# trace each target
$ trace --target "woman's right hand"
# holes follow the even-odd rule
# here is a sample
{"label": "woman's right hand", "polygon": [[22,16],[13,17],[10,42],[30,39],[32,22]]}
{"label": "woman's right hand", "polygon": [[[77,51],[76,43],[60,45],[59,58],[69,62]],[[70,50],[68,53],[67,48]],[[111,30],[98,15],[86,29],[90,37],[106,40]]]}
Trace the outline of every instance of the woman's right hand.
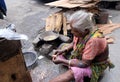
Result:
{"label": "woman's right hand", "polygon": [[62,50],[54,50],[54,54],[56,55],[60,55],[64,53],[66,51]]}
{"label": "woman's right hand", "polygon": [[54,55],[52,56],[52,60],[55,64],[59,64],[64,63],[64,60],[66,60],[62,55],[56,56],[58,55]]}

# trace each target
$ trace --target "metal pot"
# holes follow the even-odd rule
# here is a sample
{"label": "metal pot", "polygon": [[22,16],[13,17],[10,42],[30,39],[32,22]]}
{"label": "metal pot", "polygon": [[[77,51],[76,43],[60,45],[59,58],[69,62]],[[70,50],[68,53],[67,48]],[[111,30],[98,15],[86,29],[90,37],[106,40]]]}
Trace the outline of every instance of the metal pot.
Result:
{"label": "metal pot", "polygon": [[56,40],[59,36],[59,34],[55,33],[52,31],[46,31],[40,34],[40,39],[46,41],[51,41]]}

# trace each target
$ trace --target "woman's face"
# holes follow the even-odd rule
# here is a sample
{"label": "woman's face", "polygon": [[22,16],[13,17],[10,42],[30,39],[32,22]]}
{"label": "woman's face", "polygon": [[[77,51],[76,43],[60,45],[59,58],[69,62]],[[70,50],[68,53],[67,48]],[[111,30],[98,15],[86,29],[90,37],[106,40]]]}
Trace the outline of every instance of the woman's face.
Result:
{"label": "woman's face", "polygon": [[83,37],[84,35],[84,33],[80,31],[79,31],[71,26],[71,32],[74,36],[79,37]]}
{"label": "woman's face", "polygon": [[74,36],[84,38],[88,33],[89,35],[89,30],[86,29],[85,32],[83,32],[79,30],[78,30],[72,26],[72,22],[71,24],[70,22],[71,32]]}

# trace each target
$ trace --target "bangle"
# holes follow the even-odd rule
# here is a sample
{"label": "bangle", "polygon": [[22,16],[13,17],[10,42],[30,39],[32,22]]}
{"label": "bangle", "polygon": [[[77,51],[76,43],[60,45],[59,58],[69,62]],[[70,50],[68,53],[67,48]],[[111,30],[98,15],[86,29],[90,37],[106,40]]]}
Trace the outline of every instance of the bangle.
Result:
{"label": "bangle", "polygon": [[71,60],[69,60],[68,62],[68,66],[70,69]]}

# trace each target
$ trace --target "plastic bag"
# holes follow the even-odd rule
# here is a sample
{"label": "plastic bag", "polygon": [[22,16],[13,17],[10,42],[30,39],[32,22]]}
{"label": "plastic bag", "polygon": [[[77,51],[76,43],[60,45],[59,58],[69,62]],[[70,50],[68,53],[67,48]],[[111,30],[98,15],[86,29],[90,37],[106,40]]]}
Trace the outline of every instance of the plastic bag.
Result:
{"label": "plastic bag", "polygon": [[22,34],[20,34],[16,32],[13,30],[14,26],[14,24],[10,24],[12,25],[9,25],[9,27],[2,29],[0,29],[0,37],[3,38],[7,39],[8,40],[28,40],[28,37],[26,35]]}

